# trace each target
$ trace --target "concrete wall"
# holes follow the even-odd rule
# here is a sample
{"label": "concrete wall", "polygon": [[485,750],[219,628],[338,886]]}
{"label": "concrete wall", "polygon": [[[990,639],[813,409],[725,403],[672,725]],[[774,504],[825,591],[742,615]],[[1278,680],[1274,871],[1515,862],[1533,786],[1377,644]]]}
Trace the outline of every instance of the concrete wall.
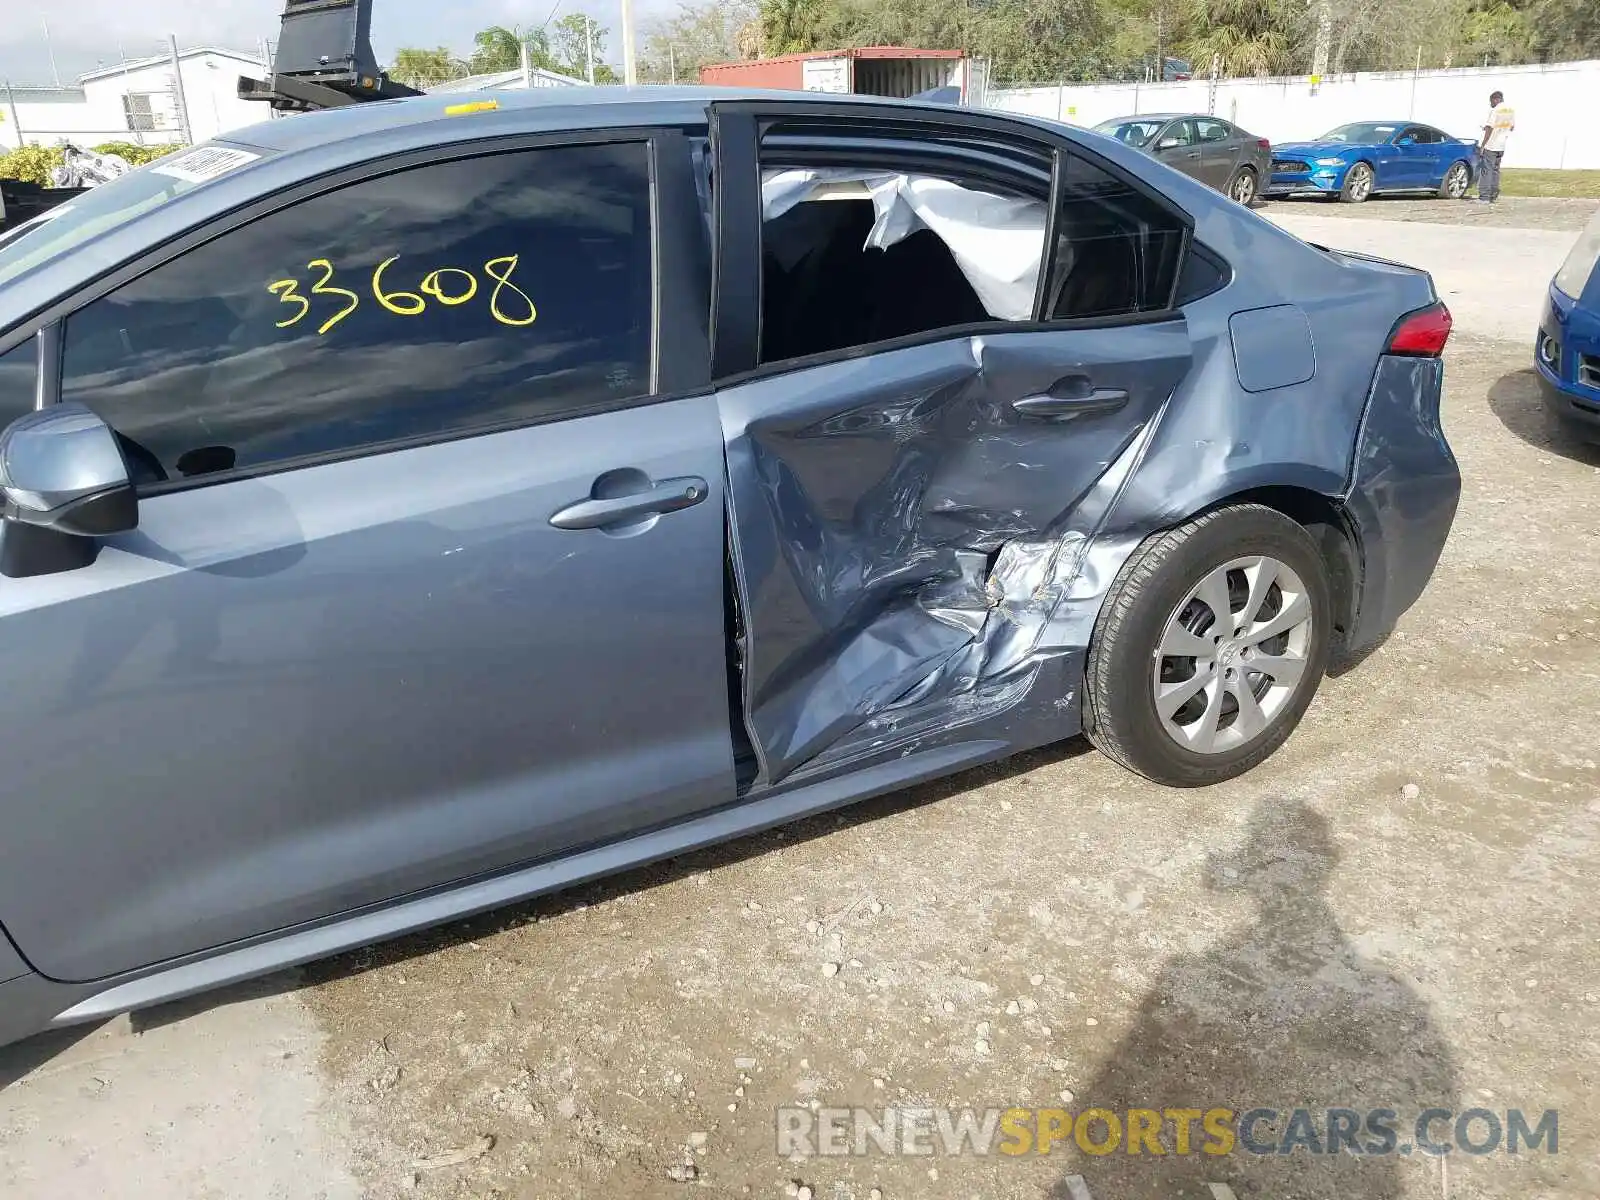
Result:
{"label": "concrete wall", "polygon": [[[18,146],[18,127],[24,144],[52,145],[64,138],[91,145],[111,140],[160,145],[181,140],[170,62],[145,60],[113,73],[96,73],[83,77],[78,88],[12,88],[9,94],[0,86],[0,150]],[[240,100],[237,95],[238,76],[266,77],[258,62],[208,50],[183,53],[180,64],[193,140],[202,141],[221,133],[267,119],[269,110],[262,104]],[[157,128],[152,131],[131,131],[121,98],[128,94],[149,96]]]}
{"label": "concrete wall", "polygon": [[1218,80],[1214,108],[1209,106],[1210,80],[1165,83],[1075,85],[988,90],[987,106],[1053,118],[1085,126],[1118,116],[1167,111],[1212,112],[1274,142],[1304,141],[1347,121],[1405,119],[1432,124],[1457,137],[1478,137],[1491,91],[1502,91],[1517,113],[1517,127],[1510,140],[1504,165],[1515,167],[1600,169],[1600,122],[1592,118],[1600,101],[1600,60],[1537,66],[1356,74],[1326,78],[1314,89],[1306,77]]}

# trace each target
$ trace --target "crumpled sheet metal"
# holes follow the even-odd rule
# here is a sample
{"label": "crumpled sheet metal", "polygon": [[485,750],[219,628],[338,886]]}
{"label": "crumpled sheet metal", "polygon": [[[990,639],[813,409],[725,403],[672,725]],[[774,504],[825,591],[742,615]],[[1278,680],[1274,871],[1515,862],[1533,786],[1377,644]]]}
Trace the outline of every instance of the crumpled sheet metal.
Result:
{"label": "crumpled sheet metal", "polygon": [[[812,423],[767,416],[730,441],[730,491],[742,554],[764,546],[782,562],[741,562],[740,576],[752,590],[742,598],[757,630],[744,665],[747,716],[767,782],[855,760],[925,731],[941,730],[1002,711],[1025,696],[1041,655],[1081,650],[1088,638],[1080,620],[1057,620],[1057,611],[1077,577],[1094,528],[1128,473],[1149,422],[1117,423],[1076,437],[1057,426],[1026,422],[995,398],[993,374],[1006,372],[1004,355],[987,355],[981,344],[965,362],[947,360],[889,403],[868,402]],[[1074,492],[1063,481],[1084,479],[1090,488]]]}

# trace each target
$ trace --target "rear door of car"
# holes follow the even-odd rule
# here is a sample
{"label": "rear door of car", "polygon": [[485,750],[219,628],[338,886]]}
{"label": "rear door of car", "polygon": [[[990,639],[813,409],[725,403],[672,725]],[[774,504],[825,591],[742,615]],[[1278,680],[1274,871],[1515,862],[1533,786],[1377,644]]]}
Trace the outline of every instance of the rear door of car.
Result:
{"label": "rear door of car", "polygon": [[708,366],[703,231],[682,135],[632,130],[436,149],[313,183],[163,248],[46,315],[47,398],[85,402],[119,431],[140,484],[138,530],[106,540],[93,564],[72,572],[0,579],[0,720],[7,787],[0,802],[0,918],[36,969],[59,980],[95,979],[559,853],[726,802],[734,795],[725,656],[723,446]]}
{"label": "rear door of car", "polygon": [[1201,180],[1221,191],[1225,189],[1242,160],[1243,147],[1240,133],[1225,122],[1212,118],[1195,118],[1198,145],[1202,153],[1200,175]]}
{"label": "rear door of car", "polygon": [[[1148,426],[1191,365],[1190,334],[1171,300],[1192,229],[1186,215],[1122,170],[1060,138],[987,114],[922,116],[863,104],[732,101],[713,105],[716,258],[713,356],[728,462],[746,725],[760,765],[755,785],[773,784],[894,741],[879,719],[904,729],[928,720],[927,745],[959,736],[960,717],[943,717],[940,705],[1003,703],[1007,688],[1026,688],[1029,648],[1043,637],[1054,569],[1097,487]],[[855,211],[840,207],[856,177]]]}

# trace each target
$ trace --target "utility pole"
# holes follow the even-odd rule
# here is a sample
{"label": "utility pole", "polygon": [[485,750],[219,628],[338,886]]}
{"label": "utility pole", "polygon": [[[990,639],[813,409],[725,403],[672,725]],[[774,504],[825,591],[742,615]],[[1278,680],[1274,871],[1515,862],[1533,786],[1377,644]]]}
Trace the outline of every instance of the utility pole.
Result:
{"label": "utility pole", "polygon": [[1165,59],[1163,39],[1163,5],[1158,2],[1155,15],[1156,27],[1156,49],[1155,82],[1165,82]]}
{"label": "utility pole", "polygon": [[669,63],[669,70],[670,80],[672,84],[676,85],[675,48],[670,44],[668,45]]}
{"label": "utility pole", "polygon": [[586,57],[587,61],[587,78],[590,85],[595,83],[594,56],[593,25],[592,18],[585,12]]}
{"label": "utility pole", "polygon": [[182,139],[185,145],[193,145],[193,140],[188,108],[181,73],[180,59],[175,35],[169,35],[170,62],[173,76],[174,96]]}
{"label": "utility pole", "polygon": [[532,88],[530,51],[527,40],[523,39],[519,44],[519,63],[521,75],[521,86],[525,91]]}
{"label": "utility pole", "polygon": [[51,67],[54,84],[57,88],[62,86],[53,50],[47,19],[41,16],[41,22],[43,29],[46,47]]}
{"label": "utility pole", "polygon": [[624,81],[627,86],[634,86],[638,83],[636,57],[633,0],[621,0],[621,13],[623,40],[624,68]]}

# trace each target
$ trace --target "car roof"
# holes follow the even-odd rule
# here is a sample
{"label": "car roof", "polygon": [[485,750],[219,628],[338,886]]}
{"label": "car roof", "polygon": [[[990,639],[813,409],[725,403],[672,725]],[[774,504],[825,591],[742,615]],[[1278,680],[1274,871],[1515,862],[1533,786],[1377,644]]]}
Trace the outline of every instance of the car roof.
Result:
{"label": "car roof", "polygon": [[[1103,123],[1145,121],[1166,121],[1188,117],[1205,117],[1206,114],[1171,112],[1169,113],[1142,113],[1112,118]],[[1219,118],[1206,118],[1210,119],[1221,119]]]}
{"label": "car roof", "polygon": [[[223,135],[219,140],[274,151],[291,151],[434,123],[471,121],[486,134],[490,125],[503,134],[509,125],[524,131],[556,131],[569,128],[667,124],[703,120],[706,106],[715,101],[798,100],[813,103],[895,105],[948,117],[950,104],[880,97],[729,87],[652,85],[648,86],[556,87],[469,94],[436,94],[361,103],[261,122]],[[462,113],[464,107],[491,103],[494,108]]]}

